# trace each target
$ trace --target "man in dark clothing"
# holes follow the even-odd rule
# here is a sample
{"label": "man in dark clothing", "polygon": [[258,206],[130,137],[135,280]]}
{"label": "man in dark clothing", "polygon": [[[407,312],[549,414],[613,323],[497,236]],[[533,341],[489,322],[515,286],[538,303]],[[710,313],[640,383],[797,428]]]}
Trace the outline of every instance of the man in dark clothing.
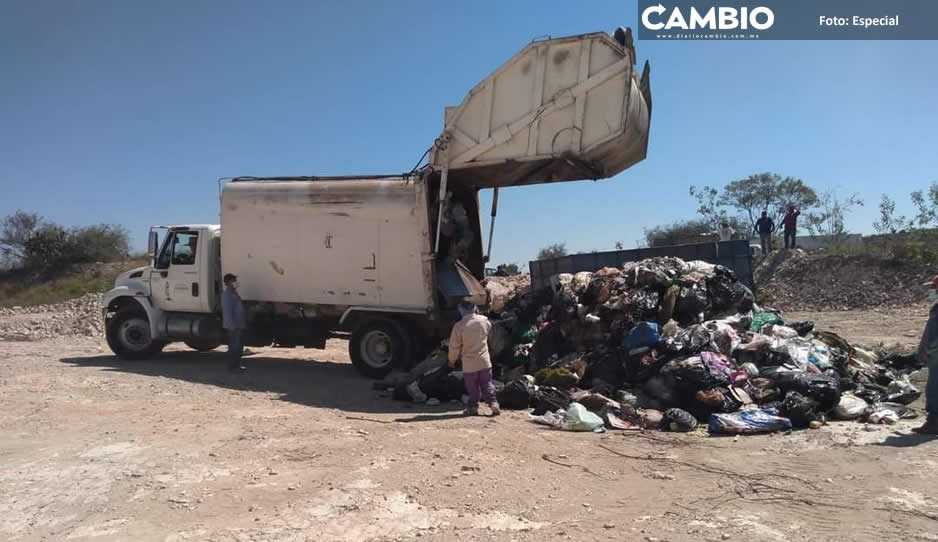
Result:
{"label": "man in dark clothing", "polygon": [[224,275],[223,280],[225,287],[221,300],[223,321],[223,326],[228,336],[228,350],[230,358],[229,369],[233,371],[242,371],[246,370],[241,361],[243,353],[242,332],[246,327],[246,320],[243,305],[237,290],[237,277],[229,273]]}
{"label": "man in dark clothing", "polygon": [[783,219],[785,248],[795,248],[795,244],[797,225],[797,218],[800,214],[800,211],[793,206],[790,205],[786,214]]}
{"label": "man in dark clothing", "polygon": [[756,222],[755,227],[755,231],[759,234],[763,253],[763,255],[767,255],[771,248],[771,234],[775,231],[776,227],[773,220],[767,216],[767,211],[763,211],[760,218]]}
{"label": "man in dark clothing", "polygon": [[928,378],[926,386],[926,409],[927,415],[926,422],[920,427],[913,429],[916,433],[932,435],[938,435],[938,276],[931,281],[925,284],[928,289],[929,299],[933,304],[920,344],[918,353],[920,360],[926,364],[928,371]]}

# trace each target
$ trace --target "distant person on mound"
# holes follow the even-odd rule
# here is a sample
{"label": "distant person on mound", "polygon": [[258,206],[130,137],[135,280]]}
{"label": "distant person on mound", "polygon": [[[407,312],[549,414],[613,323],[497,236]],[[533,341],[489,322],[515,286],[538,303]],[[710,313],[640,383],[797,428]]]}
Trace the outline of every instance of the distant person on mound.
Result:
{"label": "distant person on mound", "polygon": [[726,222],[722,222],[718,231],[719,237],[721,242],[726,241],[730,241],[735,233],[735,230]]}
{"label": "distant person on mound", "polygon": [[783,219],[784,233],[784,241],[786,249],[790,248],[792,249],[796,248],[797,217],[800,215],[800,211],[792,205],[789,205],[788,210]]}
{"label": "distant person on mound", "polygon": [[938,435],[938,275],[929,282],[924,284],[928,289],[928,299],[932,304],[929,317],[919,347],[918,354],[921,361],[925,363],[928,369],[928,378],[926,388],[926,404],[927,418],[925,424],[912,430],[917,433],[931,435]]}
{"label": "distant person on mound", "polygon": [[762,211],[761,216],[756,222],[754,230],[759,234],[763,255],[767,255],[771,249],[771,235],[775,232],[776,228],[773,220],[767,215],[767,211]]}

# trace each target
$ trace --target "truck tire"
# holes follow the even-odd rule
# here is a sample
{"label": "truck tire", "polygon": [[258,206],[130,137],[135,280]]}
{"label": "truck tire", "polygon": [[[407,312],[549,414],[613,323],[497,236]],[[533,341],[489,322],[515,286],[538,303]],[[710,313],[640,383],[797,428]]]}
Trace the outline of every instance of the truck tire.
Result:
{"label": "truck tire", "polygon": [[349,354],[353,364],[359,372],[368,377],[377,379],[385,377],[394,367],[403,367],[412,362],[413,352],[413,342],[405,326],[391,319],[371,319],[363,322],[352,333],[349,342]]}
{"label": "truck tire", "polygon": [[188,347],[194,350],[201,352],[205,352],[213,350],[217,348],[221,345],[221,342],[213,340],[204,340],[192,339],[192,340],[183,341]]}
{"label": "truck tire", "polygon": [[166,343],[153,340],[150,333],[150,325],[146,313],[133,311],[124,311],[116,314],[108,321],[106,331],[106,339],[109,347],[120,359],[129,360],[142,360],[151,357],[162,350]]}

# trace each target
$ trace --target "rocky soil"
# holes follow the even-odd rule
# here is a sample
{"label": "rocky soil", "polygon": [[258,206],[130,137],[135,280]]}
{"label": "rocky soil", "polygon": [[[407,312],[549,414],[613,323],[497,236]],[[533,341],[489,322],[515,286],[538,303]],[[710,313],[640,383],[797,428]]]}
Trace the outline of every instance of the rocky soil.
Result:
{"label": "rocky soil", "polygon": [[103,324],[100,308],[102,294],[91,293],[59,304],[5,308],[0,307],[0,340],[28,341],[59,337],[83,336],[88,337],[100,337],[103,333]]}
{"label": "rocky soil", "polygon": [[921,261],[900,261],[863,256],[810,255],[798,249],[789,251],[782,250],[774,252],[756,264],[755,275],[759,300],[766,305],[789,311],[837,311],[908,307],[926,302],[926,290],[919,285],[938,274],[938,267]]}
{"label": "rocky soil", "polygon": [[[535,542],[585,540],[659,542],[704,541],[803,542],[821,540],[934,541],[938,508],[933,482],[938,474],[938,441],[909,433],[915,419],[887,427],[835,422],[818,430],[736,438],[709,438],[703,430],[687,434],[641,432],[575,433],[549,430],[531,423],[524,412],[507,412],[497,418],[459,416],[459,405],[428,406],[397,402],[370,389],[372,382],[359,376],[348,361],[345,341],[331,340],[326,350],[258,349],[244,374],[228,373],[224,351],[197,353],[174,344],[153,360],[126,363],[112,357],[100,336],[0,342],[0,540],[281,542],[500,541]],[[894,329],[880,314],[857,311],[841,332],[852,341],[871,334],[902,339],[912,320]]]}

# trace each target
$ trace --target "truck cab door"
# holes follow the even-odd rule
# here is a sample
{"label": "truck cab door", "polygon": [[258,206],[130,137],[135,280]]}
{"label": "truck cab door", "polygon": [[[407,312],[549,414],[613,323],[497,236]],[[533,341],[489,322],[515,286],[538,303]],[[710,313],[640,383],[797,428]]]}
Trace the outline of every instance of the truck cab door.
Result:
{"label": "truck cab door", "polygon": [[158,257],[151,275],[151,293],[155,305],[165,311],[194,312],[203,312],[203,298],[208,295],[200,283],[200,256],[199,231],[177,230],[170,233]]}

